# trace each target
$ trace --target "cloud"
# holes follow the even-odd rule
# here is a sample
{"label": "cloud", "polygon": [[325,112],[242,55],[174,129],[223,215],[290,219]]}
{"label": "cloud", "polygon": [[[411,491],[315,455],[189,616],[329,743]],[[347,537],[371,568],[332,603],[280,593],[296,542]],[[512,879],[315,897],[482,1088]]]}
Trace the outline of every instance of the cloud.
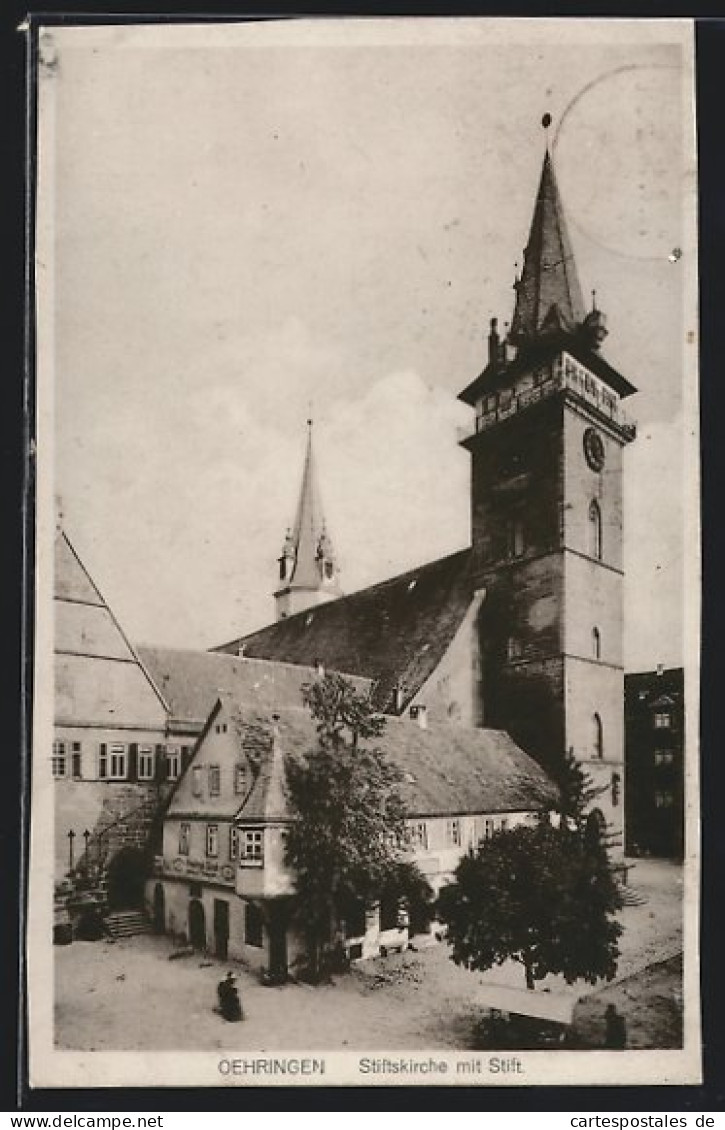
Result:
{"label": "cloud", "polygon": [[[277,555],[297,502],[306,437],[303,418],[291,433],[236,392],[217,386],[193,396],[193,412],[186,406],[175,431],[159,404],[139,419],[131,408],[127,419],[106,419],[87,437],[82,460],[63,462],[61,480],[69,533],[132,639],[182,646],[209,646],[272,620]],[[456,444],[456,428],[468,421],[468,411],[444,390],[428,387],[415,372],[393,373],[372,384],[358,400],[332,402],[317,414],[315,443],[321,490],[329,526],[341,562],[343,588],[349,592],[462,546],[468,539],[468,457]]]}

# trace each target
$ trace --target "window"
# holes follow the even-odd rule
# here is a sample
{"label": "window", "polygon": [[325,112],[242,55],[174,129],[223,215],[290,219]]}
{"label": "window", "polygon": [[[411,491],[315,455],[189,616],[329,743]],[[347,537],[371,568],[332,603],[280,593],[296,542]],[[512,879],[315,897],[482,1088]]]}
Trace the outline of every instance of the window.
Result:
{"label": "window", "polygon": [[246,864],[261,865],[263,861],[263,831],[260,829],[240,829],[239,834],[239,858],[240,864]]}
{"label": "window", "polygon": [[181,755],[179,747],[171,746],[166,749],[166,777],[168,781],[174,781],[178,780],[181,770]]}
{"label": "window", "polygon": [[334,567],[332,561],[326,561],[324,567],[325,575],[327,579],[331,579],[333,576]]}
{"label": "window", "polygon": [[72,742],[71,770],[71,775],[74,780],[82,779],[82,748],[80,742]]}
{"label": "window", "polygon": [[655,792],[655,806],[658,808],[665,808],[672,807],[673,803],[673,795],[671,791],[659,790]]}
{"label": "window", "polygon": [[510,636],[507,641],[507,658],[510,663],[521,658],[522,652],[522,647],[521,642],[517,636]]}
{"label": "window", "polygon": [[601,659],[601,636],[598,628],[594,627],[592,630],[592,654],[595,659]]}
{"label": "window", "polygon": [[427,825],[425,821],[413,822],[408,827],[408,840],[410,845],[413,849],[420,848],[427,851],[428,846]]}
{"label": "window", "polygon": [[456,846],[460,846],[461,842],[461,836],[460,819],[449,819],[446,824],[446,838],[449,845]]}
{"label": "window", "polygon": [[189,855],[190,841],[190,835],[191,827],[189,823],[181,823],[179,829],[179,855]]}
{"label": "window", "polygon": [[98,755],[98,776],[100,779],[104,779],[108,776],[107,767],[108,762],[107,753],[107,748],[106,744],[100,744]]}
{"label": "window", "polygon": [[111,779],[121,780],[127,778],[127,747],[122,744],[112,744],[109,748],[109,760],[108,777]]}
{"label": "window", "polygon": [[654,762],[656,766],[673,764],[674,758],[673,750],[656,749],[654,753]]}
{"label": "window", "polygon": [[210,857],[218,857],[218,825],[214,824],[211,824],[206,826],[206,855]]}
{"label": "window", "polygon": [[671,728],[671,715],[667,712],[657,712],[654,716],[654,727],[658,729]]}
{"label": "window", "polygon": [[229,856],[230,860],[234,860],[237,858],[239,845],[238,840],[238,829],[233,824],[229,830]]}
{"label": "window", "polygon": [[139,746],[138,751],[138,780],[153,780],[154,776],[154,752],[152,746]]}
{"label": "window", "polygon": [[593,740],[594,756],[600,759],[604,756],[603,733],[603,728],[600,714],[596,713],[593,716]]}
{"label": "window", "polygon": [[500,829],[502,832],[507,830],[508,826],[508,818],[503,817],[500,822]]}
{"label": "window", "polygon": [[495,826],[494,825],[494,820],[491,818],[485,818],[484,823],[484,839],[486,840],[491,839],[494,833]]}
{"label": "window", "polygon": [[620,803],[621,787],[621,778],[619,773],[613,773],[611,779],[611,802],[613,807],[617,807]]}
{"label": "window", "polygon": [[259,907],[253,903],[249,902],[245,906],[245,943],[251,946],[258,947],[263,947],[264,932],[262,914]]}
{"label": "window", "polygon": [[53,741],[52,766],[52,773],[55,778],[64,778],[66,775],[66,743],[61,741]]}
{"label": "window", "polygon": [[602,524],[601,511],[599,505],[595,499],[590,504],[588,515],[588,552],[590,556],[602,560]]}
{"label": "window", "polygon": [[194,797],[202,797],[202,767],[198,766],[193,768],[192,775],[192,793]]}
{"label": "window", "polygon": [[237,763],[234,768],[234,791],[236,795],[245,795],[248,789],[247,781],[248,777],[246,764],[242,763]]}
{"label": "window", "polygon": [[209,796],[219,796],[221,791],[221,774],[219,765],[210,765],[208,770],[209,788]]}

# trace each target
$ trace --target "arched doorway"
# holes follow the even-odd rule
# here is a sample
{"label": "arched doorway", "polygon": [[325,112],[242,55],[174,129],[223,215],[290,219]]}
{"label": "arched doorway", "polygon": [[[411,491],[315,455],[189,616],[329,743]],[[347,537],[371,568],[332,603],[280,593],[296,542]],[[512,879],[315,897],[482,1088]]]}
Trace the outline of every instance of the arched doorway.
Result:
{"label": "arched doorway", "polygon": [[206,938],[205,915],[203,904],[197,899],[192,899],[189,904],[188,916],[189,926],[189,940],[192,947],[202,950],[206,948]]}
{"label": "arched doorway", "polygon": [[146,861],[144,855],[138,848],[124,847],[112,858],[107,871],[107,901],[110,910],[136,909],[143,905],[144,884],[146,873]]}
{"label": "arched doorway", "polygon": [[162,884],[157,883],[154,889],[153,900],[153,928],[155,933],[162,934],[165,932],[165,896]]}

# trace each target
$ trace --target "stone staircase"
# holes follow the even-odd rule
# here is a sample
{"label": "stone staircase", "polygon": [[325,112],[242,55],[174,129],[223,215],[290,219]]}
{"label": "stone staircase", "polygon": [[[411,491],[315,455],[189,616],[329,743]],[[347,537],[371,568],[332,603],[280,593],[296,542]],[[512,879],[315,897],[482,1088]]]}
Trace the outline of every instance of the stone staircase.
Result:
{"label": "stone staircase", "polygon": [[635,887],[622,885],[620,888],[620,895],[623,906],[640,906],[644,905],[649,901],[645,894]]}
{"label": "stone staircase", "polygon": [[143,910],[126,910],[107,914],[104,920],[111,936],[116,940],[135,936],[141,934],[151,934],[151,925]]}

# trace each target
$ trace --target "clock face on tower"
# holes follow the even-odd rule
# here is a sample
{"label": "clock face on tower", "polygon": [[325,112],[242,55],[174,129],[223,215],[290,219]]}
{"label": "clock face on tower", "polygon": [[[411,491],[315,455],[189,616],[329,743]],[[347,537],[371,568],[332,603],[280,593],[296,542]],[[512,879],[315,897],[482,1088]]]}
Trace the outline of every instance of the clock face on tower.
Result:
{"label": "clock face on tower", "polygon": [[600,472],[603,468],[605,461],[605,453],[603,441],[599,433],[594,428],[590,427],[584,431],[583,443],[586,460],[590,468],[596,472]]}

